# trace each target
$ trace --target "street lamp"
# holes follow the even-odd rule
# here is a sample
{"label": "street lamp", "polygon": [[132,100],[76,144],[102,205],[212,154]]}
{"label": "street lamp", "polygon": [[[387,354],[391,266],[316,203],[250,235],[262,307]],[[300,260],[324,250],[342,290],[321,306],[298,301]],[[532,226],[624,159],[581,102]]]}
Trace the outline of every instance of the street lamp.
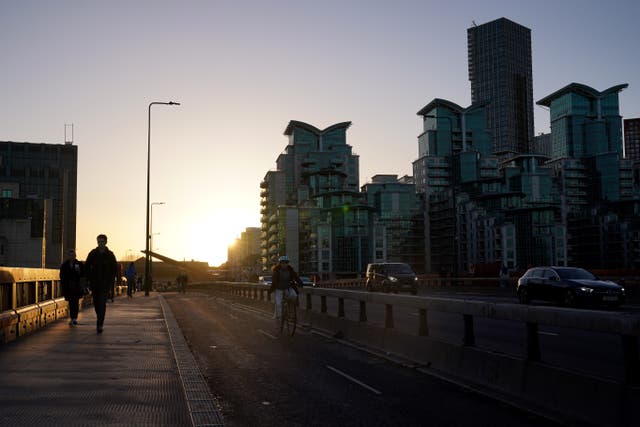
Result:
{"label": "street lamp", "polygon": [[144,286],[145,296],[148,296],[151,286],[150,273],[151,275],[150,256],[150,198],[150,156],[151,134],[151,107],[154,105],[180,105],[180,103],[171,101],[169,102],[151,102],[148,107],[148,130],[147,165],[147,183],[146,206],[146,222],[145,245],[145,281]]}
{"label": "street lamp", "polygon": [[[164,202],[152,202],[151,204],[150,217],[149,226],[150,230],[149,239],[149,252],[153,252],[153,237],[154,233],[152,232],[153,224],[152,215],[153,217],[153,208],[154,206],[163,205],[166,203]],[[149,255],[150,262],[149,265],[149,274],[151,284],[153,276],[152,271],[153,264],[152,263],[151,255]]]}

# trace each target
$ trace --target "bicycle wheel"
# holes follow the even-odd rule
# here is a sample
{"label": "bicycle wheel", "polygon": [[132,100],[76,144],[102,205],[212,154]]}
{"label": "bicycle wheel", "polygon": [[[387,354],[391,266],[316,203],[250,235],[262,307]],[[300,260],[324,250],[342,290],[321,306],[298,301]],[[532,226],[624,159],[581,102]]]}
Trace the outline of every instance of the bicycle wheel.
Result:
{"label": "bicycle wheel", "polygon": [[286,303],[287,307],[287,330],[290,335],[293,336],[295,332],[297,323],[297,310],[295,302],[290,300]]}
{"label": "bicycle wheel", "polygon": [[289,330],[288,325],[288,309],[286,301],[283,301],[280,322],[280,334],[282,334],[286,330],[287,334]]}

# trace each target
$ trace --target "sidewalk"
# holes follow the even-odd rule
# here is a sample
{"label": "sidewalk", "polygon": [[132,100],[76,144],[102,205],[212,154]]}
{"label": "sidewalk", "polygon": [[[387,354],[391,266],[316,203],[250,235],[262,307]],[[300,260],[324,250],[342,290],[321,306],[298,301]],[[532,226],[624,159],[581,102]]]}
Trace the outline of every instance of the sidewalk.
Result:
{"label": "sidewalk", "polygon": [[198,426],[221,426],[222,422],[208,388],[188,348],[173,316],[162,297],[154,293],[147,298],[139,291],[134,298],[120,297],[108,304],[103,334],[96,334],[96,316],[92,306],[81,310],[78,326],[70,327],[67,319],[62,319],[44,329],[0,347],[0,426],[6,426]]}

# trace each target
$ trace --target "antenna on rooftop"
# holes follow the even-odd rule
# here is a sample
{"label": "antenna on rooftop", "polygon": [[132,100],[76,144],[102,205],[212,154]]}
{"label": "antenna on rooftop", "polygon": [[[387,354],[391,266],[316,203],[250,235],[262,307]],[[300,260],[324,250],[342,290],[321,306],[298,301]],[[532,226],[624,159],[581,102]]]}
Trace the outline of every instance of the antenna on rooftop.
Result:
{"label": "antenna on rooftop", "polygon": [[[72,124],[66,124],[65,122],[64,129],[64,141],[65,145],[72,145],[73,143],[73,139],[74,133],[73,135],[74,129],[74,125]],[[70,139],[68,139],[67,130],[70,126]]]}
{"label": "antenna on rooftop", "polygon": [[477,25],[473,19],[472,22],[472,23],[474,27],[477,27]]}

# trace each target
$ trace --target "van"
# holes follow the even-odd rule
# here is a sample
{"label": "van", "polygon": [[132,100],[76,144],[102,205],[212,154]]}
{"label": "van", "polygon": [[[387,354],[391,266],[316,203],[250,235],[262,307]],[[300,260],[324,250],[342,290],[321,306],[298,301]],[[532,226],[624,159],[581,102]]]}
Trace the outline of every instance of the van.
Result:
{"label": "van", "polygon": [[366,282],[366,289],[371,292],[379,290],[385,292],[392,292],[396,293],[400,291],[408,291],[413,295],[417,295],[417,287],[418,279],[410,266],[405,263],[371,263],[367,265]]}

